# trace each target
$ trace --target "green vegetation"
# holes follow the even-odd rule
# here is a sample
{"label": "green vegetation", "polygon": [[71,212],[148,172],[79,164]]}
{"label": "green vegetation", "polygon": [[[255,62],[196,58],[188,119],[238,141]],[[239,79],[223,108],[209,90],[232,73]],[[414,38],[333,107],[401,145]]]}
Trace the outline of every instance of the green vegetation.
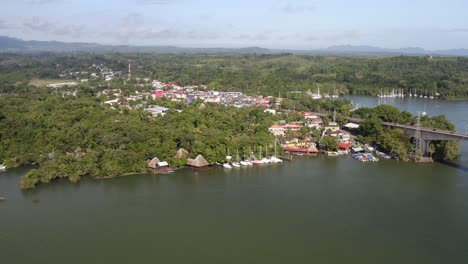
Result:
{"label": "green vegetation", "polygon": [[37,93],[33,95],[5,96],[0,97],[0,158],[9,167],[35,163],[39,165],[38,170],[33,170],[22,179],[20,187],[24,189],[32,188],[38,183],[46,183],[59,178],[67,178],[74,183],[87,174],[92,177],[112,177],[131,172],[142,173],[147,171],[146,160],[156,156],[173,164],[186,164],[173,158],[177,149],[184,148],[190,152],[192,157],[201,154],[211,163],[224,160],[228,150],[234,151],[238,149],[241,156],[245,155],[256,146],[269,147],[271,154],[274,137],[268,131],[268,127],[274,123],[275,117],[266,113],[260,108],[242,108],[226,107],[209,104],[202,110],[197,103],[184,107],[182,114],[173,110],[163,117],[154,118],[141,110],[113,109],[103,106],[97,98],[85,95],[81,95],[76,98],[63,98],[45,93]]}
{"label": "green vegetation", "polygon": [[[410,139],[401,129],[391,129],[383,127],[382,122],[392,122],[406,124],[413,124],[417,123],[417,118],[413,116],[409,113],[404,111],[402,112],[395,107],[388,105],[381,105],[374,108],[361,108],[353,112],[353,117],[367,119],[361,125],[359,131],[359,141],[378,145],[380,149],[391,154],[399,157],[404,160],[408,160],[413,149]],[[441,160],[452,160],[457,158],[460,154],[460,143],[455,141],[431,141],[430,153],[434,159]],[[455,131],[455,126],[447,120],[444,115],[431,117],[422,116],[420,122],[423,127],[430,127],[444,130]]]}
{"label": "green vegetation", "polygon": [[321,141],[320,143],[320,147],[325,150],[332,151],[337,151],[339,146],[339,141],[336,137],[330,136],[324,136]]}
{"label": "green vegetation", "polygon": [[[320,87],[322,92],[344,94],[348,93],[375,95],[386,89],[394,88],[406,91],[417,89],[440,93],[445,98],[463,98],[468,96],[468,58],[437,58],[430,60],[420,57],[366,58],[348,58],[283,55],[242,55],[234,56],[129,54],[85,55],[70,57],[60,55],[28,56],[0,53],[0,159],[8,168],[29,164],[39,164],[38,168],[30,171],[21,181],[20,188],[26,189],[61,178],[76,182],[84,176],[97,177],[113,177],[130,173],[143,173],[147,171],[147,159],[155,157],[168,161],[172,166],[183,166],[187,161],[174,159],[175,151],[180,148],[188,150],[193,158],[200,153],[211,163],[223,161],[229,149],[232,155],[237,148],[241,157],[246,157],[253,149],[261,147],[272,154],[274,137],[266,128],[280,120],[290,122],[303,120],[299,112],[309,111],[335,113],[338,123],[346,123],[352,106],[348,100],[313,100],[302,92]],[[238,108],[207,104],[200,108],[200,100],[189,105],[160,99],[151,103],[184,110],[180,112],[170,111],[163,117],[154,118],[136,106],[142,101],[130,102],[130,108],[113,109],[101,103],[106,97],[96,97],[97,92],[108,88],[121,89],[126,96],[137,90],[152,90],[151,86],[137,86],[136,78],[147,78],[164,81],[177,81],[182,85],[207,84],[207,88],[228,91],[240,91],[250,94],[282,96],[281,109],[287,113],[273,116],[256,107]],[[381,125],[383,121],[415,124],[416,117],[385,104],[372,109],[364,108],[351,112],[353,116],[367,119],[361,126],[358,138],[364,142],[376,144],[383,150],[407,160],[412,150],[411,140],[400,130],[389,130]],[[460,147],[456,141],[434,141],[430,147],[430,153],[436,159],[454,159],[459,155]],[[77,97],[61,97],[59,91],[41,87],[48,83],[89,77],[89,81],[79,85]],[[125,74],[105,83],[94,64],[125,73],[128,59],[133,59],[133,81],[125,81]],[[454,130],[454,126],[443,116],[421,118],[421,125],[441,129]],[[334,137],[323,137],[321,144],[325,149],[336,150],[339,144]],[[322,131],[305,128],[295,133],[303,138],[312,134],[317,138]],[[90,78],[92,71],[97,71],[97,78]],[[331,118],[324,118],[324,123],[328,124]]]}
{"label": "green vegetation", "polygon": [[[432,94],[439,92],[442,99],[468,98],[468,58],[445,57],[430,59],[425,57],[411,56],[385,57],[374,58],[307,56],[285,54],[273,55],[204,55],[182,54],[130,54],[80,55],[75,57],[59,55],[29,56],[10,54],[0,54],[0,83],[3,83],[0,93],[22,90],[33,79],[57,79],[60,74],[72,72],[88,71],[91,64],[104,65],[116,71],[126,72],[128,59],[132,60],[134,65],[132,73],[135,77],[157,79],[166,82],[176,81],[183,85],[207,84],[210,89],[230,91],[240,91],[250,94],[264,94],[290,96],[290,91],[315,91],[319,86],[322,92],[332,94],[377,95],[381,93],[389,93],[394,89],[399,89],[406,93]],[[117,79],[112,82],[113,87],[132,89],[131,82],[124,85],[122,79]],[[71,79],[68,74],[65,79]]]}

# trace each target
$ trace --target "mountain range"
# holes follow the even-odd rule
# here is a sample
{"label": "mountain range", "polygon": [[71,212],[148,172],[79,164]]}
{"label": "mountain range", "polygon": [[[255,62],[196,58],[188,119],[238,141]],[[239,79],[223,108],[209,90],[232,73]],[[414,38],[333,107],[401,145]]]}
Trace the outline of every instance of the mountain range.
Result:
{"label": "mountain range", "polygon": [[93,43],[72,42],[72,43],[53,41],[27,41],[15,38],[4,36],[0,36],[0,52],[23,53],[70,53],[74,52],[81,53],[112,53],[116,52],[125,53],[137,52],[148,53],[187,53],[210,54],[274,54],[287,53],[298,54],[321,55],[371,56],[411,55],[458,56],[468,56],[468,49],[432,50],[426,50],[422,48],[414,47],[409,48],[391,49],[369,46],[360,46],[346,45],[332,46],[324,49],[308,50],[269,49],[258,47],[234,48],[187,48],[172,46],[141,46],[119,45],[104,45]]}

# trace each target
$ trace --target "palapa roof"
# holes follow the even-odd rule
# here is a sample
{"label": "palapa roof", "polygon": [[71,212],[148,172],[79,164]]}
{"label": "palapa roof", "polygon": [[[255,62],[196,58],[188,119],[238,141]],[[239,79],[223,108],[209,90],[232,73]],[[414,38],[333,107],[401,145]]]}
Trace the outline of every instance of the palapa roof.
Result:
{"label": "palapa roof", "polygon": [[318,151],[315,144],[311,144],[309,148],[308,147],[308,152],[315,153],[319,152]]}
{"label": "palapa roof", "polygon": [[160,167],[165,167],[170,165],[165,161],[162,161],[164,162],[160,162],[156,164]]}
{"label": "palapa roof", "polygon": [[174,157],[174,158],[179,159],[185,158],[188,157],[189,153],[189,152],[182,148],[180,149],[179,149]]}
{"label": "palapa roof", "polygon": [[158,163],[161,162],[156,156],[155,158],[154,158],[148,163],[148,167],[156,169],[154,168],[156,168]]}
{"label": "palapa roof", "polygon": [[202,155],[198,155],[195,159],[188,159],[187,162],[188,165],[194,167],[204,167],[209,165],[209,164]]}

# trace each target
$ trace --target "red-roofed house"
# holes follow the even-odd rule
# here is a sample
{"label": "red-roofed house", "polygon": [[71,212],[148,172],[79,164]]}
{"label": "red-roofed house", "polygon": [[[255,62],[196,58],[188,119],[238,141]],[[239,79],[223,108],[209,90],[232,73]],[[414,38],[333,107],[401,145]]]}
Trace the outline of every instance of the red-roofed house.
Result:
{"label": "red-roofed house", "polygon": [[292,124],[287,124],[283,127],[287,130],[295,131],[299,131],[302,127],[303,126],[296,124],[298,123],[290,123]]}

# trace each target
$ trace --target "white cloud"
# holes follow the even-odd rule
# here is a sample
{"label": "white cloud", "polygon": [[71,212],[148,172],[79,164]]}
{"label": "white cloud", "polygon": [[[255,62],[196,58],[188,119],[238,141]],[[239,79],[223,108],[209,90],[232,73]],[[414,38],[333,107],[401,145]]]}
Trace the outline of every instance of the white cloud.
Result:
{"label": "white cloud", "polygon": [[263,41],[268,40],[272,38],[272,31],[262,31],[264,32],[260,32],[252,34],[241,34],[234,38],[239,40],[256,41]]}
{"label": "white cloud", "polygon": [[37,17],[33,17],[33,18],[25,20],[23,23],[23,26],[30,30],[47,32],[51,30],[53,26],[52,25],[48,20],[43,18]]}
{"label": "white cloud", "polygon": [[346,30],[348,31],[337,32],[328,34],[324,34],[324,39],[332,42],[345,41],[355,40],[361,38],[362,36],[362,34],[355,30]]}
{"label": "white cloud", "polygon": [[50,33],[57,36],[64,36],[79,37],[83,36],[86,30],[84,25],[67,24],[63,24],[52,22],[47,19],[39,17],[34,17],[23,21],[23,26],[26,30],[45,33]]}
{"label": "white cloud", "polygon": [[85,26],[83,25],[63,25],[65,26],[58,27],[54,29],[53,29],[52,33],[59,36],[66,36],[78,37],[82,36],[85,32]]}
{"label": "white cloud", "polygon": [[9,26],[5,21],[0,19],[0,29],[4,29],[9,28]]}

